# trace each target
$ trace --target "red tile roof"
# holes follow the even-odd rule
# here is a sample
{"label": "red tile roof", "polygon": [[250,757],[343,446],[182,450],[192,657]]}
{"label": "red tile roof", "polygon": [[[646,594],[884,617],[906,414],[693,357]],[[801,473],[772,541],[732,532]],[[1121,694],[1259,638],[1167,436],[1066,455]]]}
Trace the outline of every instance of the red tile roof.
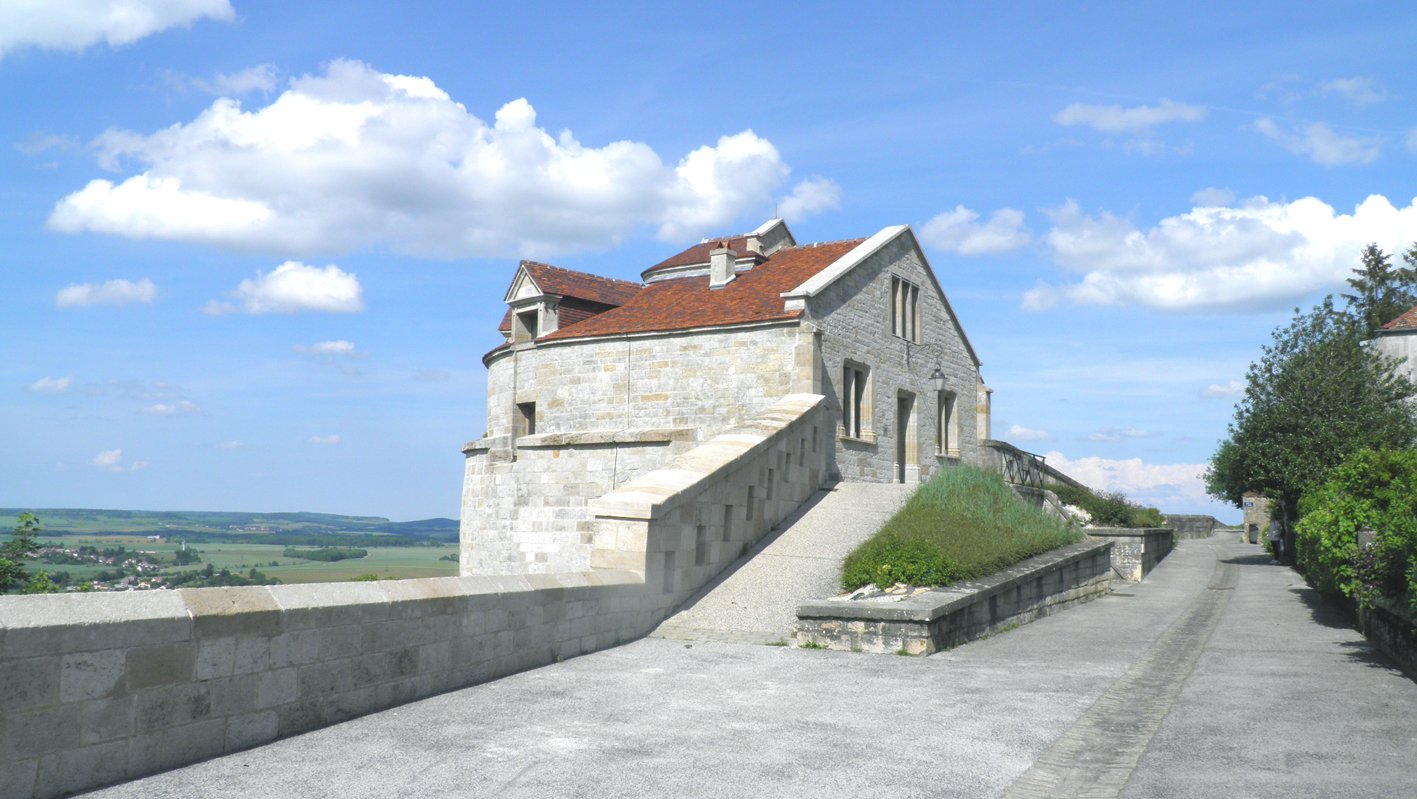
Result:
{"label": "red tile roof", "polygon": [[737,258],[745,258],[757,254],[748,252],[746,235],[712,237],[699,244],[690,247],[650,267],[642,272],[642,277],[646,278],[658,271],[674,267],[698,264],[707,264],[710,260],[710,252],[726,242],[728,247],[734,251]]}
{"label": "red tile roof", "polygon": [[[549,340],[630,333],[667,331],[796,318],[801,312],[784,310],[784,301],[780,295],[796,287],[856,247],[863,239],[783,248],[752,270],[741,273],[723,288],[710,289],[708,276],[679,278],[648,284],[622,305],[543,336],[540,340]],[[711,249],[718,242],[712,241],[704,245]]]}
{"label": "red tile roof", "polygon": [[1417,329],[1417,305],[1403,314],[1392,320],[1382,326],[1382,330],[1410,330]]}
{"label": "red tile roof", "polygon": [[568,297],[573,297],[611,306],[623,305],[642,289],[642,285],[635,282],[608,278],[561,268],[547,264],[525,260],[519,265],[526,270],[543,292]]}
{"label": "red tile roof", "polygon": [[[615,307],[624,304],[642,288],[641,284],[631,281],[619,280],[566,269],[538,262],[522,260],[519,268],[526,270],[539,288],[545,293],[584,300],[592,304],[593,310],[604,310],[595,306]],[[498,327],[499,331],[506,332],[511,330],[512,311],[509,307]]]}

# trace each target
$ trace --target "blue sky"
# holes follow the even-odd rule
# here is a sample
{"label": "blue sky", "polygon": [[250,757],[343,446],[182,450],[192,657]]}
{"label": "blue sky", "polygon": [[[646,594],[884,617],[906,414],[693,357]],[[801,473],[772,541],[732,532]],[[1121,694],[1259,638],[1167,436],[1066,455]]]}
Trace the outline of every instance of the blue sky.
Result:
{"label": "blue sky", "polygon": [[780,210],[801,242],[859,237],[900,222],[913,225],[980,356],[995,397],[994,432],[1086,480],[1177,511],[1238,513],[1206,499],[1197,477],[1228,422],[1245,367],[1292,309],[1339,288],[1365,242],[1403,251],[1417,238],[1417,115],[1409,49],[1417,8],[1403,3],[1087,3],[1062,15],[1056,3],[920,4],[866,12],[853,5],[721,4],[709,15],[661,3],[483,9],[460,3],[285,3],[238,0],[0,0],[0,284],[7,302],[0,324],[0,505],[256,511],[305,510],[411,518],[457,515],[464,443],[484,431],[484,352],[496,344],[502,296],[519,256],[626,279],[703,236],[748,230]]}

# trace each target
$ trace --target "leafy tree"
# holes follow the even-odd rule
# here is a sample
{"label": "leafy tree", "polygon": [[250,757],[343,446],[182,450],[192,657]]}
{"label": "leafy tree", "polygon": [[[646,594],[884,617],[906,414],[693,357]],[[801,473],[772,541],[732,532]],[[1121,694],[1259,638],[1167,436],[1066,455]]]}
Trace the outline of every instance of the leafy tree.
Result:
{"label": "leafy tree", "polygon": [[47,573],[41,570],[34,575],[29,581],[21,593],[28,594],[41,594],[56,593],[60,591],[60,587],[52,580]]}
{"label": "leafy tree", "polygon": [[1346,281],[1355,293],[1341,295],[1348,303],[1348,310],[1361,330],[1363,338],[1371,338],[1383,325],[1399,316],[1417,304],[1417,243],[1403,255],[1408,267],[1394,268],[1390,262],[1392,258],[1371,242],[1362,253],[1360,267],[1352,270],[1353,276]]}
{"label": "leafy tree", "polygon": [[1361,345],[1367,333],[1353,316],[1336,310],[1331,296],[1307,313],[1298,311],[1288,326],[1275,330],[1273,343],[1263,348],[1261,358],[1249,366],[1245,395],[1236,407],[1228,435],[1212,457],[1205,481],[1210,495],[1239,506],[1244,492],[1257,489],[1275,500],[1284,519],[1296,519],[1299,499],[1306,489],[1323,484],[1332,469],[1352,453],[1365,448],[1407,448],[1417,439],[1417,424],[1406,401],[1417,394],[1417,388],[1392,371],[1392,362]]}
{"label": "leafy tree", "polygon": [[24,559],[32,557],[39,547],[37,537],[40,529],[39,518],[31,513],[21,513],[9,541],[0,546],[0,592],[6,591],[12,586],[26,582],[27,576],[22,563]]}
{"label": "leafy tree", "polygon": [[[1343,593],[1370,608],[1377,597],[1407,597],[1409,603],[1417,608],[1417,450],[1361,450],[1333,470],[1331,479],[1319,488],[1306,494],[1301,503],[1303,518],[1296,529],[1299,563],[1315,586],[1329,593]],[[1356,533],[1363,528],[1375,531],[1372,545],[1360,551]]]}

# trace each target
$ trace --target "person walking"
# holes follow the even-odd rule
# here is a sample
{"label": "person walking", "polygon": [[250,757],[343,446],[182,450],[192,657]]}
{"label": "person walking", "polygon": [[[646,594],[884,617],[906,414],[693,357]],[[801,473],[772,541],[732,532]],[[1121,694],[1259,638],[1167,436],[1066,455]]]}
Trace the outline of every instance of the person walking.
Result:
{"label": "person walking", "polygon": [[1274,559],[1273,563],[1279,563],[1283,561],[1283,537],[1282,528],[1278,520],[1272,520],[1269,524],[1267,532],[1267,536]]}

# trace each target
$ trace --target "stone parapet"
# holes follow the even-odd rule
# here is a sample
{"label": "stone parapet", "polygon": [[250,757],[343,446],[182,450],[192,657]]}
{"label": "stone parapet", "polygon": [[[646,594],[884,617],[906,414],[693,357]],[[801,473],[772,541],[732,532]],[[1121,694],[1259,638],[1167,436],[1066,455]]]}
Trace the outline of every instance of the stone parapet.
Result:
{"label": "stone parapet", "polygon": [[0,597],[0,796],[57,797],[236,751],[399,704],[622,643],[643,636],[665,613],[656,595],[646,594],[640,574],[601,570],[593,573],[108,593]]}
{"label": "stone parapet", "polygon": [[857,600],[841,599],[825,600],[799,605],[796,639],[799,646],[822,646],[836,650],[923,655],[949,648],[1108,594],[1111,576],[1111,541],[1086,541],[1037,556],[983,579],[937,589],[903,599]]}
{"label": "stone parapet", "polygon": [[1114,573],[1118,578],[1130,582],[1140,582],[1172,550],[1175,540],[1174,531],[1169,528],[1088,528],[1083,531],[1090,539],[1114,541],[1111,564]]}

